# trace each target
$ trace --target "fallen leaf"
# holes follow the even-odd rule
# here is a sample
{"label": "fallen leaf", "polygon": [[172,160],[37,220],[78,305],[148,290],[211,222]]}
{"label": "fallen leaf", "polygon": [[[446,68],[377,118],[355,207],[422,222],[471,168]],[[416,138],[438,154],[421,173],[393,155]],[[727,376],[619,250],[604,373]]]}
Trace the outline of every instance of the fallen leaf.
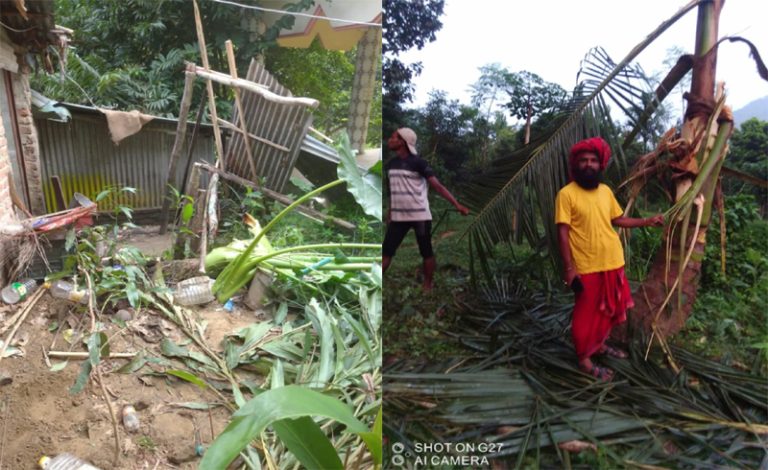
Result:
{"label": "fallen leaf", "polygon": [[75,332],[72,328],[62,331],[62,336],[66,342],[67,341],[70,345],[71,344],[76,340],[75,336]]}
{"label": "fallen leaf", "polygon": [[597,451],[596,445],[592,443],[578,440],[573,440],[569,441],[558,443],[558,447],[563,450],[570,452],[577,453],[587,450]]}
{"label": "fallen leaf", "polygon": [[50,367],[50,371],[53,372],[61,371],[62,370],[67,366],[68,362],[68,361],[58,363],[54,364]]}
{"label": "fallen leaf", "polygon": [[520,429],[520,427],[512,426],[501,426],[496,429],[496,433],[499,435],[503,435],[512,433]]}

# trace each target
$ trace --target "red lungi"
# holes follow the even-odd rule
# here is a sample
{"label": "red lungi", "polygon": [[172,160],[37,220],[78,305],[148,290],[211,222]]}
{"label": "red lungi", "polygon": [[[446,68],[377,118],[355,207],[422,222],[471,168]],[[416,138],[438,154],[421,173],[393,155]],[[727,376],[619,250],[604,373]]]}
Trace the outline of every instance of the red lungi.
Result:
{"label": "red lungi", "polygon": [[626,310],[634,306],[629,285],[623,267],[613,270],[580,275],[584,289],[576,295],[572,323],[572,333],[575,350],[579,360],[588,358],[598,352],[608,337],[613,326],[626,321]]}

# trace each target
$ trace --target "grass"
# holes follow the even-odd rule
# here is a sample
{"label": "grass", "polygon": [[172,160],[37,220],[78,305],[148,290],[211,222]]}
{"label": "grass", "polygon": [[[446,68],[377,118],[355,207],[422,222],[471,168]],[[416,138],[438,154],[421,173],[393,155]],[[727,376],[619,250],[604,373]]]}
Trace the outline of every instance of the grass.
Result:
{"label": "grass", "polygon": [[154,452],[157,447],[157,445],[150,436],[146,435],[141,435],[137,440],[137,446],[143,449]]}
{"label": "grass", "polygon": [[448,210],[448,205],[439,203],[432,206],[433,217],[433,233],[432,241],[437,263],[432,293],[424,293],[421,288],[422,270],[422,261],[413,231],[408,234],[398,250],[386,275],[383,303],[386,320],[382,325],[386,356],[430,359],[466,353],[458,342],[444,333],[453,330],[460,320],[455,301],[468,293],[469,287],[468,255],[466,241],[457,238],[470,219]]}

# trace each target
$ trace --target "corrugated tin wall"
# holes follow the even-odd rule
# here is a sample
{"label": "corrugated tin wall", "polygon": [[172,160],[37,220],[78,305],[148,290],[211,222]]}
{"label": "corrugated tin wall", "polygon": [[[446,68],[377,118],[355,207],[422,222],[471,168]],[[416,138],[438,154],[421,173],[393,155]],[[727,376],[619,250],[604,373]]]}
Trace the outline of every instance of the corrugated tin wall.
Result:
{"label": "corrugated tin wall", "polygon": [[[267,187],[280,192],[288,180],[297,158],[306,133],[312,121],[312,110],[305,106],[297,104],[290,105],[273,103],[252,92],[241,90],[241,98],[248,131],[254,135],[265,139],[290,149],[286,151],[249,138],[258,176],[265,179]],[[246,179],[253,180],[252,172],[248,162],[242,135],[238,132],[232,132],[232,137],[226,153],[226,169]],[[252,60],[246,79],[266,86],[274,93],[284,96],[292,96],[289,90],[284,87],[256,61]],[[236,111],[232,123],[239,127],[239,118]]]}
{"label": "corrugated tin wall", "polygon": [[[120,200],[136,209],[160,209],[164,195],[169,159],[175,137],[176,123],[168,120],[154,120],[144,126],[140,132],[127,138],[116,145],[111,141],[105,117],[98,112],[86,112],[70,109],[73,118],[67,124],[40,118],[36,120],[40,145],[44,197],[47,211],[54,212],[56,207],[51,176],[58,175],[61,180],[65,203],[70,201],[74,192],[80,192],[93,200],[100,191],[110,185],[136,187],[138,193],[134,196],[127,195]],[[204,160],[212,163],[214,155],[214,144],[211,132],[199,132],[192,156],[192,161]],[[177,169],[177,181],[182,181],[187,164],[188,151],[185,145]],[[98,205],[102,211],[111,209],[111,204],[106,201]]]}

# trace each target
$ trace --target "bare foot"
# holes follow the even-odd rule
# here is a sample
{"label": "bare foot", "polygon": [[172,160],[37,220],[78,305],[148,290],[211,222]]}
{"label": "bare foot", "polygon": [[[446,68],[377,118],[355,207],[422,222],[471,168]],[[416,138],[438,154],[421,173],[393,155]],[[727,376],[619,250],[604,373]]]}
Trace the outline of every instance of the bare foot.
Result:
{"label": "bare foot", "polygon": [[602,381],[608,382],[612,379],[614,375],[614,371],[608,368],[598,366],[588,359],[579,362],[579,369],[583,372],[592,376]]}
{"label": "bare foot", "polygon": [[628,357],[628,354],[624,351],[607,345],[603,345],[599,352],[606,355],[617,358],[624,359]]}

